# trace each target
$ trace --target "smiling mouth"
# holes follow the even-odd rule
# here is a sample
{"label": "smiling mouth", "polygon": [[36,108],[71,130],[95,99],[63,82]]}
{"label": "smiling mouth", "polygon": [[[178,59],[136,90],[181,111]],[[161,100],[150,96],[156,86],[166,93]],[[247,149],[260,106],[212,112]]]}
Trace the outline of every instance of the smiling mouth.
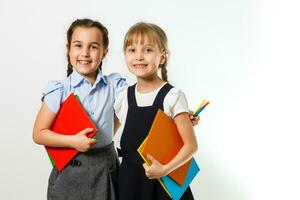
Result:
{"label": "smiling mouth", "polygon": [[133,67],[135,68],[139,68],[137,69],[141,68],[144,68],[148,65],[144,64],[134,64]]}
{"label": "smiling mouth", "polygon": [[85,65],[86,64],[90,64],[92,62],[90,61],[82,60],[78,60],[79,63]]}

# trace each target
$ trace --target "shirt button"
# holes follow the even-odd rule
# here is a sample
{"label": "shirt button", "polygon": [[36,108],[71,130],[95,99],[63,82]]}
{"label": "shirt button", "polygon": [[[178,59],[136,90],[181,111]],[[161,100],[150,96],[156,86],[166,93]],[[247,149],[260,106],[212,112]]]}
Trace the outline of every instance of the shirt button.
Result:
{"label": "shirt button", "polygon": [[91,111],[91,114],[94,115],[94,113],[95,112]]}

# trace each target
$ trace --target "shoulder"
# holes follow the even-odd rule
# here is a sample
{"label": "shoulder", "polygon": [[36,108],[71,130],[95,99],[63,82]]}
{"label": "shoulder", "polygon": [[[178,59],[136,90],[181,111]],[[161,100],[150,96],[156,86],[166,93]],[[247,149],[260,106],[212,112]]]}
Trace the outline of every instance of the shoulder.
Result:
{"label": "shoulder", "polygon": [[127,97],[128,85],[126,85],[124,86],[119,88],[117,93],[116,96],[114,107],[118,110],[118,108],[119,108],[123,105],[121,104],[127,103]]}
{"label": "shoulder", "polygon": [[173,87],[167,94],[165,98],[166,101],[172,102],[177,100],[181,98],[185,98],[185,95],[183,91],[178,88]]}
{"label": "shoulder", "polygon": [[113,73],[105,76],[107,81],[107,82],[119,87],[127,85],[126,84],[126,79],[123,77],[118,73]]}
{"label": "shoulder", "polygon": [[43,89],[42,93],[43,97],[44,97],[49,94],[54,92],[57,91],[63,92],[64,86],[63,81],[62,81],[52,80],[54,81],[49,81],[45,86]]}
{"label": "shoulder", "polygon": [[120,88],[115,100],[114,106],[114,110],[116,115],[121,122],[122,123],[126,122],[125,121],[126,116],[128,108],[128,102],[127,95],[128,87],[127,85],[121,88]]}
{"label": "shoulder", "polygon": [[68,79],[64,79],[66,80],[58,81],[49,81],[44,88],[42,92],[42,101],[44,101],[49,108],[55,113],[57,113],[60,107],[60,105],[63,100],[65,95],[64,94],[68,83]]}
{"label": "shoulder", "polygon": [[188,105],[186,97],[183,91],[178,88],[174,88],[174,86],[168,93],[165,98],[164,103],[164,109],[167,114],[173,118],[178,114],[184,112],[188,112]]}

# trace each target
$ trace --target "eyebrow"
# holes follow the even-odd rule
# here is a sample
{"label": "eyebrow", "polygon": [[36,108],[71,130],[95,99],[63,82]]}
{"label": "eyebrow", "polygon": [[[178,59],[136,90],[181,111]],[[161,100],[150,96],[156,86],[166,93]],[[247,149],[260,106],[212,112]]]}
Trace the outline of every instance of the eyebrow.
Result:
{"label": "eyebrow", "polygon": [[136,45],[140,45],[148,47],[148,46],[151,47],[155,47],[155,44],[149,43],[133,43],[129,45],[126,47],[131,47]]}
{"label": "eyebrow", "polygon": [[[99,46],[101,45],[97,42],[92,42],[89,44],[95,44]],[[81,43],[82,43],[82,41],[76,40],[71,43],[78,43],[76,42]]]}

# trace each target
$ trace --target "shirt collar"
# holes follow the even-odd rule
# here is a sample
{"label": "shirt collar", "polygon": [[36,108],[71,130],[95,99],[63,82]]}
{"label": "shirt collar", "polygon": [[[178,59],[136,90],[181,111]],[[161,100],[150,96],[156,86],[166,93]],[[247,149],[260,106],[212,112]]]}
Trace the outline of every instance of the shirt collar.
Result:
{"label": "shirt collar", "polygon": [[[71,86],[75,87],[79,85],[79,84],[85,80],[85,78],[81,75],[74,69],[70,76],[70,78]],[[101,79],[104,84],[107,84],[107,81],[105,76],[103,75],[101,70],[99,68],[97,75],[95,83],[95,85],[99,84],[101,81]]]}

